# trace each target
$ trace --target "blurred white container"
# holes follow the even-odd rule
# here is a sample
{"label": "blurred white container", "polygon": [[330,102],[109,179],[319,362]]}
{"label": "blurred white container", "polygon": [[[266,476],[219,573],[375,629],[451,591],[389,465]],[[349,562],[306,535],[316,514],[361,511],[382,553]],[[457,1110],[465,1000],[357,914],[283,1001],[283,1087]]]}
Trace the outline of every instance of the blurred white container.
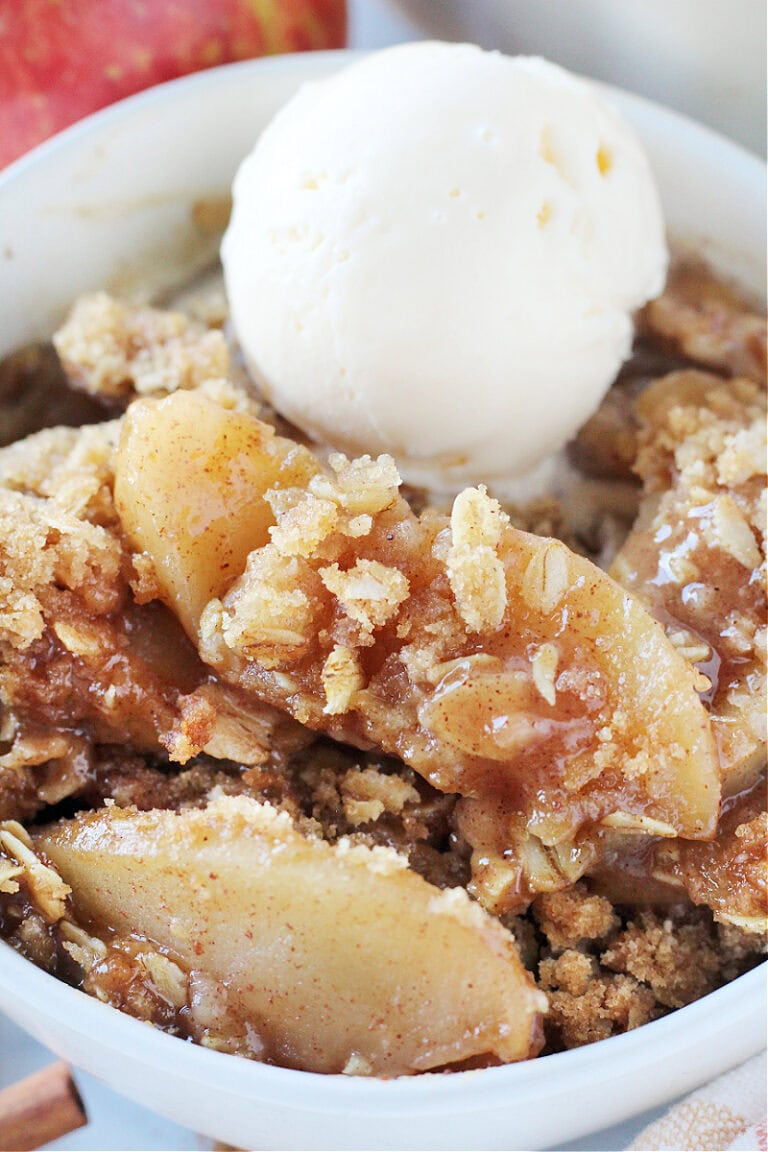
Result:
{"label": "blurred white container", "polygon": [[766,5],[764,0],[398,0],[403,8],[429,34],[443,39],[468,40],[511,53],[540,54],[574,70],[643,94],[711,125],[756,152],[766,153]]}

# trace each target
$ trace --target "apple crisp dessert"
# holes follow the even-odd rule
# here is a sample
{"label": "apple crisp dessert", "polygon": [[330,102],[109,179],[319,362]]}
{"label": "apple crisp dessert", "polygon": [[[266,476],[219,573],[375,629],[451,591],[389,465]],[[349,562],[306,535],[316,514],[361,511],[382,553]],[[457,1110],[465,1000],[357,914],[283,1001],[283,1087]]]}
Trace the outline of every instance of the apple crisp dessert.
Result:
{"label": "apple crisp dessert", "polygon": [[592,1042],[646,1023],[711,991],[759,962],[766,933],[765,661],[765,327],[760,317],[701,267],[679,266],[663,296],[640,317],[635,356],[569,450],[575,479],[568,497],[505,507],[483,487],[464,490],[446,510],[401,487],[394,460],[319,452],[259,403],[227,341],[219,296],[187,294],[175,310],[128,306],[99,293],[79,300],[49,349],[24,349],[0,368],[4,447],[0,452],[0,931],[10,944],[49,972],[139,1019],[217,1050],[311,1071],[384,1076],[503,1063]]}

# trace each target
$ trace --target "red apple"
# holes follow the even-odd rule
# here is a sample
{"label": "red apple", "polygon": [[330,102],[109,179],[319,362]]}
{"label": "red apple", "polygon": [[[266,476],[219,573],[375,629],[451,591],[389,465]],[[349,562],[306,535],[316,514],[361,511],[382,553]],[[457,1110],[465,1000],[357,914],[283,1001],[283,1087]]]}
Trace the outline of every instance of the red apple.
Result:
{"label": "red apple", "polygon": [[346,31],[346,0],[0,0],[0,168],[45,138],[91,112],[139,90],[181,75],[223,63],[267,54],[344,46]]}

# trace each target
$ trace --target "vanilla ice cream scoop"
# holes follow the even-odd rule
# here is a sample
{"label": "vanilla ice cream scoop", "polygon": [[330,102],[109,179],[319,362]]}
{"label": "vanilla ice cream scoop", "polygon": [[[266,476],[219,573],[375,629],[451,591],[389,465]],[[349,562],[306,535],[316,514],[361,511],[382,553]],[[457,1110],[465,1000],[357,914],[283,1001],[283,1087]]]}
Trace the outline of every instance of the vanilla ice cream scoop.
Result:
{"label": "vanilla ice cream scoop", "polygon": [[393,453],[405,480],[444,491],[477,481],[504,482],[541,467],[593,413],[631,347],[632,312],[663,289],[668,259],[659,200],[646,156],[629,127],[591,86],[541,59],[508,57],[467,45],[415,42],[372,55],[321,82],[306,86],[278,113],[238,172],[234,186],[234,211],[222,252],[232,319],[249,368],[277,409],[315,438],[351,453]]}

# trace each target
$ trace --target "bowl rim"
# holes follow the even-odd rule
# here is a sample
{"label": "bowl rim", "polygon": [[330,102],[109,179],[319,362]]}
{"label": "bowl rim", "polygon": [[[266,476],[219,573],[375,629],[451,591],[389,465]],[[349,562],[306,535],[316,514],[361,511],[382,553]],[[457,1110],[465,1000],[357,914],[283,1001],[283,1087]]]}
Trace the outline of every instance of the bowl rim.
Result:
{"label": "bowl rim", "polygon": [[[168,91],[203,89],[218,82],[221,76],[256,69],[260,72],[289,70],[296,67],[311,74],[315,63],[319,74],[324,74],[326,66],[338,61],[339,67],[363,58],[377,50],[347,48],[278,54],[238,61],[209,68],[151,86],[95,111],[44,140],[0,170],[0,189],[40,161],[82,135],[86,136],[96,127],[118,122],[134,114],[134,110],[164,100]],[[613,94],[656,116],[661,114],[668,123],[703,140],[710,140],[731,150],[734,157],[739,156],[755,165],[755,175],[765,175],[766,161],[743,145],[694,118],[639,94],[593,78],[585,74],[569,71],[607,95]],[[312,82],[310,74],[305,82]]]}
{"label": "bowl rim", "polygon": [[[45,1015],[67,1029],[97,1035],[117,1054],[129,1051],[151,1061],[156,1068],[197,1083],[204,1074],[207,1087],[234,1090],[287,1107],[297,1106],[297,1089],[312,1093],[312,1109],[319,1112],[395,1116],[420,1107],[439,1106],[441,1113],[479,1111],[514,1090],[535,1096],[552,1094],[551,1077],[557,1072],[571,1092],[620,1065],[622,1077],[643,1074],[663,1058],[689,1052],[697,1044],[711,1043],[728,1019],[728,1031],[765,1013],[766,963],[702,998],[638,1029],[580,1048],[514,1064],[478,1070],[405,1076],[388,1080],[313,1073],[269,1065],[206,1049],[159,1031],[87,995],[41,970],[0,940],[0,989],[34,1007],[45,1004]],[[0,172],[0,193],[33,168],[92,131],[130,118],[137,109],[163,103],[169,90],[203,90],[239,70],[280,73],[297,69],[306,82],[326,73],[330,64],[344,65],[369,53],[345,50],[285,54],[224,65],[153,86],[94,113],[43,142]],[[727,149],[734,162],[745,166],[751,180],[765,180],[765,165],[759,156],[707,126],[642,96],[587,78],[590,84],[653,117],[662,117],[673,133],[681,132],[704,147],[709,143]]]}
{"label": "bowl rim", "polygon": [[584,1046],[538,1058],[490,1068],[396,1077],[390,1079],[317,1073],[271,1065],[208,1049],[147,1025],[43,971],[5,942],[0,940],[0,983],[8,992],[38,1006],[46,1000],[46,1016],[69,1028],[76,1018],[78,1032],[94,1034],[123,1054],[140,1049],[143,1060],[150,1060],[156,1071],[172,1070],[174,1076],[198,1081],[202,1075],[208,1088],[215,1090],[217,1086],[249,1095],[267,1094],[272,1103],[285,1107],[296,1106],[296,1089],[302,1086],[313,1095],[313,1109],[331,1114],[339,1112],[390,1115],[402,1108],[439,1105],[441,1112],[479,1110],[489,1105],[488,1097],[514,1090],[551,1095],[550,1077],[557,1072],[560,1082],[567,1080],[570,1093],[578,1090],[580,1082],[591,1082],[609,1067],[620,1067],[622,1078],[642,1074],[651,1065],[689,1052],[699,1043],[709,1042],[717,1020],[729,1020],[729,1031],[739,1018],[765,1017],[768,961],[694,1002],[631,1031]]}

